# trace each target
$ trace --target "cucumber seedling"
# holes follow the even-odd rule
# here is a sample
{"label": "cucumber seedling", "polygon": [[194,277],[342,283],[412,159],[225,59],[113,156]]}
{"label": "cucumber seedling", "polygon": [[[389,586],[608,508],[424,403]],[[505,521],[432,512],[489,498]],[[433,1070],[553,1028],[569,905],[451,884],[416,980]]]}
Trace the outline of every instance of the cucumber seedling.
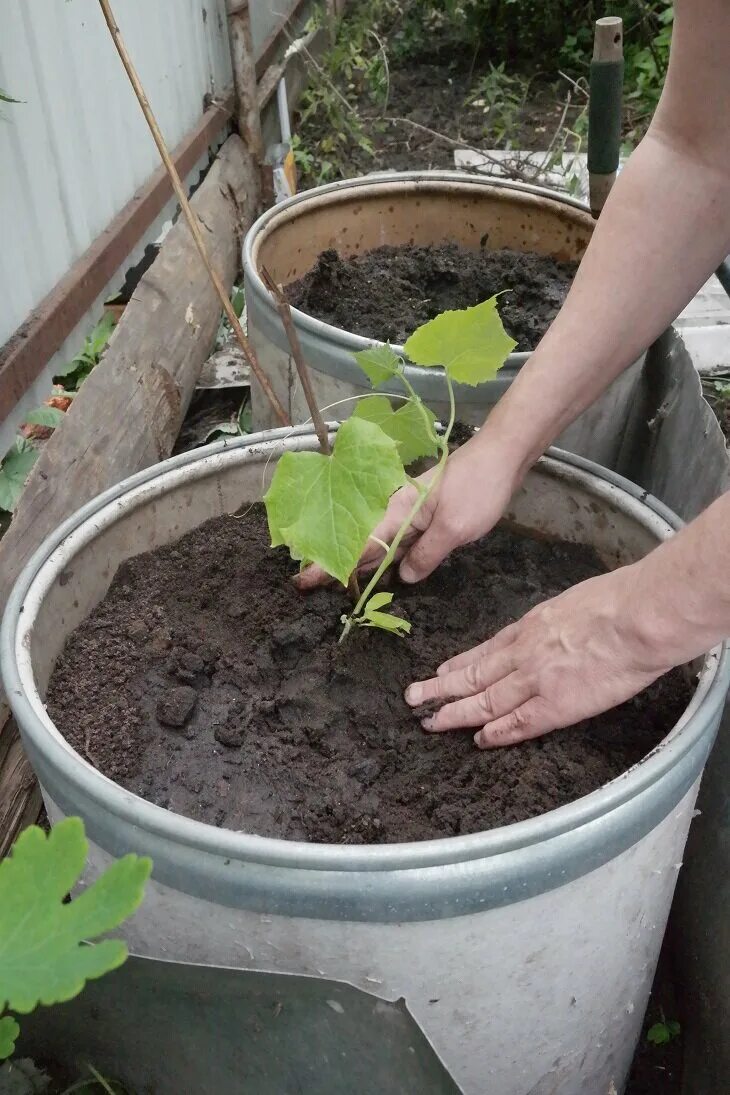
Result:
{"label": "cucumber seedling", "polygon": [[[374,627],[402,635],[410,631],[410,623],[386,610],[393,600],[393,593],[376,591],[379,582],[394,560],[404,536],[444,474],[449,451],[449,441],[455,420],[455,383],[473,386],[492,380],[516,344],[505,332],[496,305],[496,296],[474,307],[443,313],[416,329],[404,346],[408,362],[424,367],[443,367],[450,415],[444,428],[437,427],[436,418],[414,389],[405,370],[405,361],[389,345],[376,345],[353,355],[375,390],[383,385],[400,386],[404,394],[396,411],[387,396],[379,393],[359,399],[352,416],[339,427],[331,452],[320,413],[307,398],[321,445],[321,452],[286,452],[280,457],[269,489],[264,498],[273,548],[285,544],[294,560],[303,564],[315,563],[344,586],[353,587],[358,563],[367,542],[382,519],[392,494],[407,483],[416,489],[413,505],[390,544],[381,543],[384,556],[349,613],[342,616],[341,642],[355,626]],[[434,472],[426,483],[410,478],[406,469],[418,458],[437,457]],[[299,352],[293,354],[301,377],[307,371]],[[284,320],[282,296],[266,278],[277,299],[277,306]]]}

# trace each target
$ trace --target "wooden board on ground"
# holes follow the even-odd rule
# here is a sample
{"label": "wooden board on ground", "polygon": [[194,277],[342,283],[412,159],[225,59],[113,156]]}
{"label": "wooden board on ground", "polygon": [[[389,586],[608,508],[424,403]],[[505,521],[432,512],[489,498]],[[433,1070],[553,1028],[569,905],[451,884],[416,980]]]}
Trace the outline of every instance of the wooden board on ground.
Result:
{"label": "wooden board on ground", "polygon": [[[184,221],[180,218],[165,239],[156,260],[142,278],[113,335],[100,365],[87,378],[62,424],[47,443],[32,472],[10,526],[0,543],[0,611],[4,607],[15,579],[41,542],[81,505],[128,476],[170,455],[201,368],[213,343],[220,317],[220,304]],[[255,194],[255,166],[240,137],[232,135],[224,145],[191,203],[203,227],[209,254],[229,293],[239,265],[241,237],[252,221],[250,195]],[[2,696],[0,700],[0,789],[0,851],[7,850],[19,829],[37,816],[40,802],[35,781]]]}

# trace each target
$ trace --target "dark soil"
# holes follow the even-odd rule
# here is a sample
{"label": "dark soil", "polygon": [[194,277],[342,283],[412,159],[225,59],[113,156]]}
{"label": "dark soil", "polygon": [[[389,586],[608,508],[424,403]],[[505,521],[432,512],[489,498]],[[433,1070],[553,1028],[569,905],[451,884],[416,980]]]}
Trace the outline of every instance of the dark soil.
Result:
{"label": "dark soil", "polygon": [[334,588],[302,597],[289,581],[293,566],[284,550],[270,551],[263,507],[255,505],[242,519],[216,518],[161,550],[132,559],[121,567],[105,600],[72,636],[54,672],[47,697],[49,713],[77,751],[126,788],[163,807],[215,825],[283,838],[349,843],[404,841],[476,832],[543,813],[593,791],[640,760],[660,742],[687,704],[690,692],[681,672],[672,673],[634,700],[591,722],[514,748],[489,752],[475,750],[471,733],[425,734],[401,695],[407,683],[431,674],[442,659],[479,642],[538,602],[603,569],[586,548],[530,539],[500,529],[478,544],[457,552],[424,584],[396,589],[397,603],[414,627],[407,640],[363,629],[340,647],[337,643],[345,595]]}
{"label": "dark soil", "polygon": [[506,330],[517,342],[517,351],[533,350],[562,306],[577,268],[577,263],[556,261],[552,257],[506,249],[473,251],[452,242],[435,246],[383,246],[364,254],[343,260],[334,249],[321,253],[314,268],[287,288],[287,297],[293,306],[323,321],[365,337],[402,344],[414,329],[445,310],[471,307],[507,289],[498,306]]}
{"label": "dark soil", "polygon": [[[391,60],[389,99],[384,112],[382,103],[373,103],[366,93],[354,101],[363,129],[372,147],[372,154],[354,143],[343,145],[335,155],[336,177],[351,177],[383,169],[398,170],[454,168],[454,141],[459,147],[492,148],[505,144],[502,135],[494,131],[482,106],[472,104],[478,82],[488,71],[487,58],[479,58],[472,71],[471,58],[444,56],[428,59],[418,57]],[[512,148],[540,150],[547,148],[558,127],[563,111],[567,84],[557,89],[537,83],[530,88],[527,100],[508,135]],[[324,118],[315,116],[296,127],[302,147],[313,150],[332,133]],[[584,105],[577,100],[568,110],[565,121],[572,126]],[[301,178],[301,187],[314,186],[319,180],[315,169]],[[344,85],[339,89],[352,98],[352,92]]]}

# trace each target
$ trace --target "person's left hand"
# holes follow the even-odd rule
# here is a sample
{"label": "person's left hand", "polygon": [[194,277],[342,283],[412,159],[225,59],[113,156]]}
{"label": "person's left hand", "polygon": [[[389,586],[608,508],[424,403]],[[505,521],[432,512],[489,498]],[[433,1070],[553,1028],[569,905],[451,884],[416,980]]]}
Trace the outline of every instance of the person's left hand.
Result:
{"label": "person's left hand", "polygon": [[511,745],[574,724],[628,700],[670,668],[646,625],[647,613],[642,611],[640,563],[588,580],[543,603],[486,642],[440,665],[435,678],[412,684],[406,691],[406,701],[414,707],[430,703],[442,703],[440,710],[422,721],[425,729],[437,732],[479,726],[474,742],[481,748]]}

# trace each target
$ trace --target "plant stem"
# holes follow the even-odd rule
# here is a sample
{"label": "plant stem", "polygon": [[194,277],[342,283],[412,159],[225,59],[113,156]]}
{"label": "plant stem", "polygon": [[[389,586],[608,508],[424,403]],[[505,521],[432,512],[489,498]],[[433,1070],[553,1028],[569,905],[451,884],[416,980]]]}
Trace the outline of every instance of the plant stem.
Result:
{"label": "plant stem", "polygon": [[348,583],[348,591],[354,603],[357,603],[360,597],[360,590],[358,578],[356,569],[354,570],[350,576]]}
{"label": "plant stem", "polygon": [[329,455],[331,451],[328,432],[315,398],[309,370],[304,358],[299,338],[291,316],[291,308],[282,290],[265,267],[260,268],[261,277],[273,298],[284,327],[306,400],[320,445],[321,452],[325,455]]}
{"label": "plant stem", "polygon": [[[416,501],[392,541],[382,561],[364,590],[350,615],[345,622],[339,640],[340,644],[350,631],[355,619],[362,610],[383,575],[393,562],[401,542],[432,491],[443,476],[449,454],[449,440],[455,421],[455,401],[453,387],[450,377],[446,374],[450,408],[449,420],[445,431],[440,440],[441,454],[433,476],[425,489],[420,490]],[[413,392],[415,397],[422,406],[422,400]]]}

